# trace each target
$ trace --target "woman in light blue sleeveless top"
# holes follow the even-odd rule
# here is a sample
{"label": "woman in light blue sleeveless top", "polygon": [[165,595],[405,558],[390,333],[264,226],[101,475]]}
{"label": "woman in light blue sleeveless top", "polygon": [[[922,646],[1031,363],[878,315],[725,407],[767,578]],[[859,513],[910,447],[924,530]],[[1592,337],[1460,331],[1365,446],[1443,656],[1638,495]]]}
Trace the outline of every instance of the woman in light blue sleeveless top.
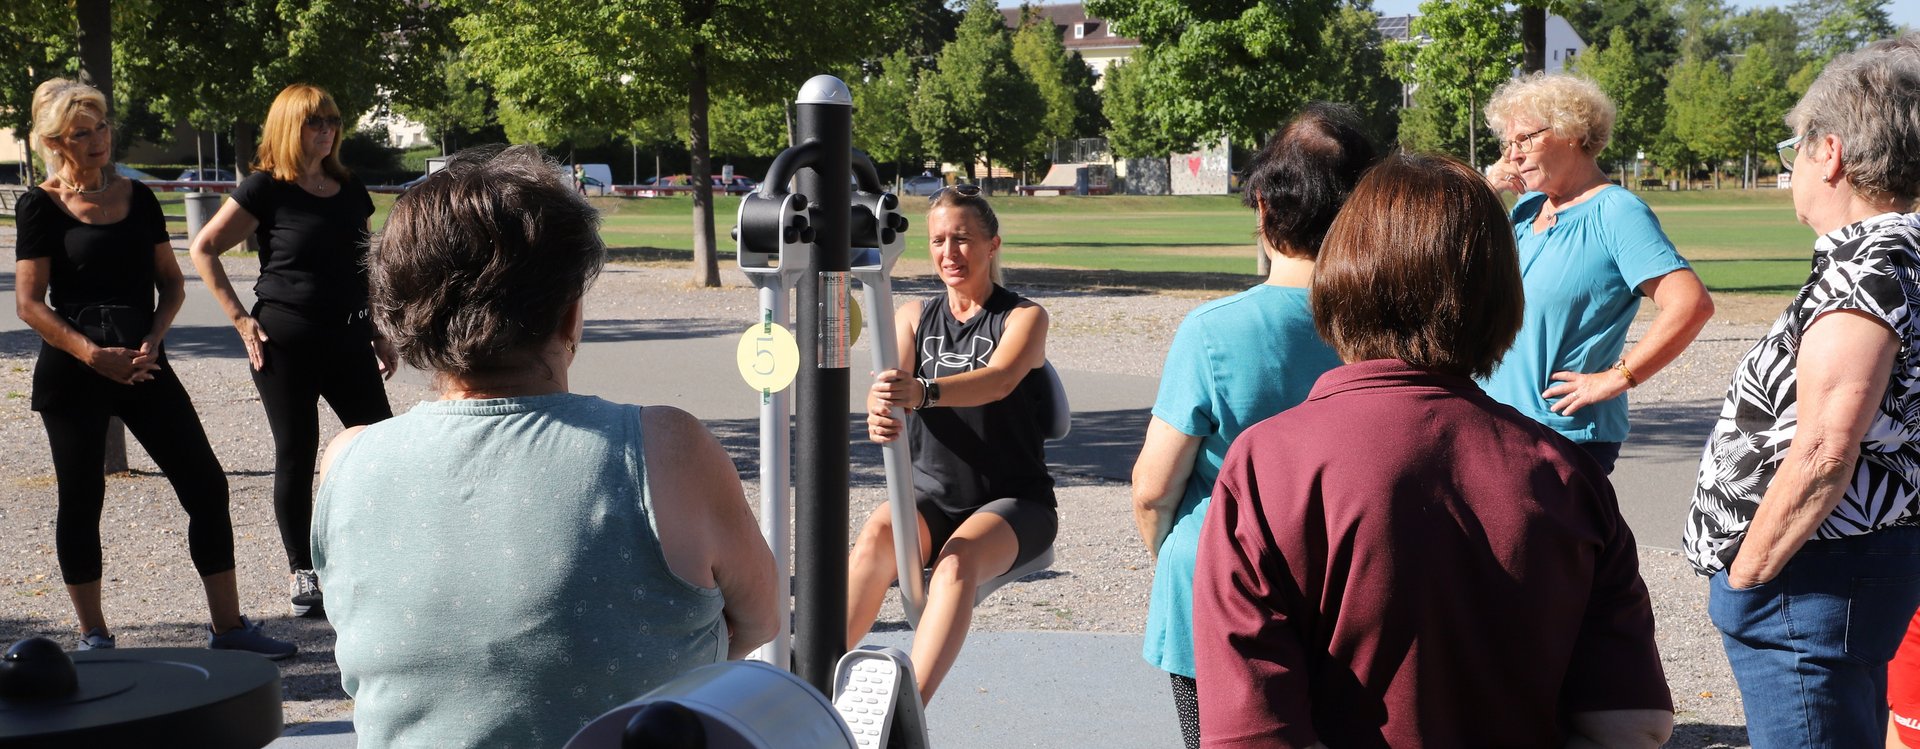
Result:
{"label": "woman in light blue sleeveless top", "polygon": [[433,372],[441,397],[388,421],[344,432],[327,449],[313,527],[314,556],[338,639],[335,653],[345,689],[355,699],[355,731],[368,746],[560,746],[591,719],[692,668],[748,653],[776,632],[771,556],[748,509],[733,465],[714,437],[690,415],[670,407],[634,407],[567,392],[567,371],[583,331],[582,296],[604,260],[596,212],[562,183],[553,166],[530,147],[465,151],[398,202],[370,257],[375,318],[410,365]]}
{"label": "woman in light blue sleeveless top", "polygon": [[1198,702],[1193,642],[1192,591],[1198,539],[1215,483],[1228,448],[1241,431],[1303,401],[1320,375],[1342,363],[1337,354],[1317,335],[1306,292],[1321,240],[1346,197],[1377,154],[1351,111],[1343,106],[1313,103],[1275,134],[1252,163],[1245,193],[1247,205],[1258,209],[1261,247],[1272,263],[1266,283],[1197,308],[1182,322],[1168,353],[1145,441],[1133,473],[1134,514],[1142,539],[1157,558],[1143,653],[1147,661],[1171,675],[1176,711],[1188,747],[1199,746]]}

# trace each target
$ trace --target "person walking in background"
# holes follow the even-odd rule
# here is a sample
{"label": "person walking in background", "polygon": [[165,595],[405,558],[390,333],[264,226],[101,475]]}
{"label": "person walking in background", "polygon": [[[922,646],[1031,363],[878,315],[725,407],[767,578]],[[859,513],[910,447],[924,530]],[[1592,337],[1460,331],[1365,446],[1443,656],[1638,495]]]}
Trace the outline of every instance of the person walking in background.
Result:
{"label": "person walking in background", "polygon": [[[240,335],[274,438],[274,510],[291,572],[290,607],[295,616],[324,615],[324,602],[309,548],[315,463],[319,446],[318,400],[324,398],[345,427],[374,423],[392,415],[381,376],[392,377],[396,362],[391,345],[376,331],[368,316],[366,272],[363,263],[373,206],[367,190],[337,160],[343,125],[340,111],[326,91],[298,83],[281,90],[267,115],[253,171],[193,241],[189,252],[199,274]],[[243,306],[218,257],[250,234],[258,237],[260,266],[253,308]]]}
{"label": "person walking in background", "polygon": [[[1651,379],[1683,352],[1714,313],[1708,291],[1670,242],[1647,205],[1630,191],[1612,184],[1595,159],[1608,144],[1616,112],[1613,104],[1591,81],[1567,75],[1535,74],[1504,83],[1492,96],[1484,112],[1501,144],[1502,159],[1488,169],[1488,178],[1497,190],[1521,193],[1510,215],[1525,286],[1525,322],[1511,349],[1482,383],[1487,393],[1581,444],[1611,473],[1629,431],[1626,391]],[[1642,296],[1651,297],[1659,311],[1638,343],[1629,352],[1623,348]]]}
{"label": "person walking in background", "polygon": [[1257,241],[1272,263],[1266,283],[1198,308],[1182,322],[1169,351],[1142,450],[1132,471],[1133,514],[1142,539],[1156,562],[1143,654],[1148,663],[1170,673],[1176,710],[1187,747],[1198,747],[1200,738],[1193,655],[1192,584],[1195,548],[1220,465],[1239,432],[1302,401],[1319,375],[1341,364],[1338,356],[1316,333],[1307,294],[1316,256],[1327,228],[1376,153],[1351,108],[1314,102],[1278,130],[1249,166],[1243,201],[1257,212]]}
{"label": "person walking in background", "polygon": [[202,579],[211,616],[209,647],[252,651],[276,659],[295,655],[295,645],[270,638],[240,612],[227,478],[210,445],[192,401],[165,357],[164,340],[184,300],[184,279],[175,258],[159,202],[144,184],[117,176],[112,164],[112,126],[105,97],[92,86],[55,78],[36,88],[32,110],[32,143],[48,167],[48,180],[29,189],[17,205],[16,300],[18,316],[44,339],[34,367],[31,406],[43,419],[52,453],[59,498],[54,542],[61,571],[81,632],[77,650],[111,649],[117,644],[102,607],[103,554],[99,528],[105,495],[103,467],[109,418],[119,417],[167,478],[188,517],[187,542],[192,562]]}
{"label": "person walking in background", "polygon": [[955,185],[933,194],[928,215],[930,255],[945,294],[902,304],[896,314],[899,366],[876,374],[867,399],[869,438],[882,444],[904,437],[910,438],[918,518],[894,519],[887,504],[874,511],[857,535],[848,568],[847,645],[853,650],[869,630],[896,575],[893,522],[914,522],[919,527],[920,558],[934,560],[911,657],[922,701],[929,701],[959,655],[970,625],[978,586],[1035,559],[1051,547],[1058,527],[1054,482],[1045,461],[1042,404],[1052,391],[1043,367],[1049,319],[1045,309],[1001,286],[1001,239],[996,213],[975,185]]}
{"label": "person walking in background", "polygon": [[634,407],[569,392],[568,373],[583,332],[584,296],[605,261],[597,213],[532,146],[467,150],[398,200],[370,256],[376,319],[411,365],[432,373],[441,396],[391,420],[343,431],[329,446],[315,514],[313,549],[338,639],[336,655],[360,742],[372,746],[473,747],[559,746],[593,718],[695,667],[746,655],[777,633],[773,558],[747,505],[736,469],[715,437],[685,411],[665,406]]}
{"label": "person walking in background", "polygon": [[1817,233],[1807,282],[1770,329],[1738,364],[1702,460],[1682,541],[1696,572],[1710,577],[1708,612],[1722,639],[1747,710],[1748,734],[1754,747],[1865,747],[1884,742],[1888,718],[1887,669],[1920,602],[1920,366],[1920,215],[1911,214],[1920,191],[1920,36],[1908,35],[1838,57],[1827,65],[1786,118],[1793,136],[1780,144],[1797,217]]}
{"label": "person walking in background", "polygon": [[1659,747],[1672,729],[1672,706],[1657,650],[1649,594],[1637,570],[1637,550],[1602,467],[1568,439],[1483,393],[1472,378],[1487,374],[1523,326],[1521,272],[1499,200],[1473,168],[1444,157],[1393,155],[1363,177],[1328,232],[1311,283],[1316,327],[1346,364],[1319,377],[1305,403],[1242,431],[1227,454],[1200,537],[1194,584],[1194,641],[1203,747],[1407,746]]}

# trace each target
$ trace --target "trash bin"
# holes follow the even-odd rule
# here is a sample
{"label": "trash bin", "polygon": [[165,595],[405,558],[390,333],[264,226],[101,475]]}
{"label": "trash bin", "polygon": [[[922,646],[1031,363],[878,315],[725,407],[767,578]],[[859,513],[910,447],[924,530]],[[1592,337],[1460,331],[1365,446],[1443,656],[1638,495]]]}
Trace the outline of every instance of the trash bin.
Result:
{"label": "trash bin", "polygon": [[204,226],[208,223],[218,210],[222,196],[218,193],[204,192],[193,192],[184,196],[187,228],[187,242],[192,242]]}

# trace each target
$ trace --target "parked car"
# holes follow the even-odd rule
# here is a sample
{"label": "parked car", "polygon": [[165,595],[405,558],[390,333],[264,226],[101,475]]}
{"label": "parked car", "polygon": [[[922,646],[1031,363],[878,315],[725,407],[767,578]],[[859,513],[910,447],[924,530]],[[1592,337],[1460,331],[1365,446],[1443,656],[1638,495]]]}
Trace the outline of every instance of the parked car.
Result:
{"label": "parked car", "polygon": [[724,182],[719,175],[715,175],[714,180],[715,189],[720,189],[729,194],[743,194],[751,192],[757,188],[758,182],[748,177],[737,175],[733,176],[730,182]]}
{"label": "parked car", "polygon": [[911,177],[903,181],[901,190],[902,194],[910,196],[932,196],[945,186],[944,178],[937,176],[925,174],[919,176]]}
{"label": "parked car", "polygon": [[116,173],[123,177],[134,180],[141,181],[162,181],[153,175],[137,169],[121,164],[115,164]]}
{"label": "parked car", "polygon": [[[236,181],[236,176],[232,171],[224,169],[210,168],[206,169],[185,169],[176,179],[180,181],[193,181],[224,182],[231,183]],[[193,188],[183,187],[175,187],[175,191],[184,192],[189,191]]]}

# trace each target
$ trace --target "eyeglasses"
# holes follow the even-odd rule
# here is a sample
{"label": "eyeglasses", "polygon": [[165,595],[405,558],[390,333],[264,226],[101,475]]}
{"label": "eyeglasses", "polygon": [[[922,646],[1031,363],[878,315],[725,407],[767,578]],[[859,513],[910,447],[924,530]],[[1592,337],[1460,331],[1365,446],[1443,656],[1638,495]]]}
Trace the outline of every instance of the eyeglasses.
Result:
{"label": "eyeglasses", "polygon": [[306,128],[320,129],[324,127],[338,130],[342,125],[342,117],[335,116],[310,115],[304,119],[304,124]]}
{"label": "eyeglasses", "polygon": [[1539,142],[1539,136],[1550,131],[1553,126],[1548,126],[1511,140],[1501,139],[1499,145],[1501,152],[1505,153],[1517,146],[1521,153],[1528,153],[1534,150]]}
{"label": "eyeglasses", "polygon": [[1798,147],[1804,137],[1804,133],[1775,144],[1783,173],[1792,173]]}
{"label": "eyeglasses", "polygon": [[929,203],[937,202],[941,195],[950,191],[964,198],[978,197],[981,193],[979,185],[962,183],[943,187],[928,197]]}

